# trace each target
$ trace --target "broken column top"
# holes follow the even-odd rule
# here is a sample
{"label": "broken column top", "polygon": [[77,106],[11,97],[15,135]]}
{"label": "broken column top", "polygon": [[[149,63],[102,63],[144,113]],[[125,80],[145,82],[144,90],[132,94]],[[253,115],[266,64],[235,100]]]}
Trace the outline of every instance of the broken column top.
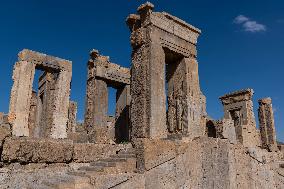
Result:
{"label": "broken column top", "polygon": [[244,89],[242,90],[236,91],[231,93],[225,94],[227,95],[222,96],[219,98],[222,102],[223,105],[232,103],[236,102],[243,101],[251,100],[254,93],[253,89]]}
{"label": "broken column top", "polygon": [[164,12],[152,12],[153,8],[154,10],[154,6],[151,2],[146,2],[146,3],[139,6],[137,10],[137,14],[130,14],[127,19],[126,21],[130,29],[133,30],[133,26],[139,22],[141,28],[142,27],[146,27],[150,24],[151,24],[171,34],[173,34],[191,43],[195,44],[197,43],[197,39],[201,32],[201,30],[172,15],[168,13]]}
{"label": "broken column top", "polygon": [[147,1],[146,3],[142,4],[137,8],[137,10],[138,14],[139,12],[144,11],[153,10],[154,9],[154,5],[150,2]]}
{"label": "broken column top", "polygon": [[21,50],[18,55],[18,60],[21,61],[25,61],[30,62],[35,64],[39,67],[44,67],[51,68],[57,70],[63,70],[72,71],[72,62],[68,60],[63,59],[56,57],[48,55],[34,51],[26,49]]}
{"label": "broken column top", "polygon": [[271,104],[272,103],[272,99],[269,97],[261,99],[258,100],[259,105],[266,104]]}
{"label": "broken column top", "polygon": [[98,50],[94,49],[90,51],[90,58],[89,63],[95,63],[96,66],[105,67],[103,68],[112,69],[114,71],[130,74],[130,70],[127,68],[126,68],[114,63],[111,63],[109,60],[109,56],[106,56],[100,55]]}

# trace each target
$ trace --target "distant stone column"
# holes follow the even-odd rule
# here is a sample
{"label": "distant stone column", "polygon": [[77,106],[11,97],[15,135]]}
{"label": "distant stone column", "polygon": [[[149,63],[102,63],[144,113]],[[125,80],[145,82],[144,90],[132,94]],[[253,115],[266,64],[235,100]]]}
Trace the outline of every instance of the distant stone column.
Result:
{"label": "distant stone column", "polygon": [[11,92],[10,101],[9,114],[8,119],[12,126],[12,134],[15,136],[29,136],[29,132],[28,121],[29,117],[30,103],[32,95],[32,89],[35,70],[35,65],[29,62],[25,61],[20,61],[15,64],[13,74],[13,81],[14,81]]}
{"label": "distant stone column", "polygon": [[275,151],[279,150],[277,148],[276,134],[275,131],[274,118],[272,106],[272,102],[271,98],[265,98],[259,100],[259,107],[258,111],[260,130],[262,145],[262,147],[267,149],[270,151]]}
{"label": "distant stone column", "polygon": [[73,101],[70,101],[69,105],[68,114],[68,120],[67,129],[67,133],[74,133],[76,130],[76,124],[77,108],[77,103]]}

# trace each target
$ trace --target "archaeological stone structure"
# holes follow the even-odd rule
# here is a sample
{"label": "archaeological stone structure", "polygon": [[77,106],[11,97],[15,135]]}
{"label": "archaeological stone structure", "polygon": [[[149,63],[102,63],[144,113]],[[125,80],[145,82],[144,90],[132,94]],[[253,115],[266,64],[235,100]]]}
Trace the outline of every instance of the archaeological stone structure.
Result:
{"label": "archaeological stone structure", "polygon": [[[35,129],[31,133],[35,135],[54,138],[66,138],[67,134],[65,128],[67,123],[68,117],[69,98],[72,73],[72,65],[70,61],[65,60],[47,55],[28,50],[24,50],[19,53],[18,57],[19,61],[14,65],[13,78],[14,83],[11,91],[11,95],[9,113],[9,120],[12,126],[12,132],[14,136],[30,136],[30,132],[29,125]],[[38,94],[35,94],[32,90],[35,71],[37,69],[42,70],[44,73],[40,76]]]}
{"label": "archaeological stone structure", "polygon": [[224,118],[227,119],[232,120],[234,123],[237,140],[247,147],[254,146],[258,146],[260,143],[259,135],[256,129],[256,124],[253,109],[253,105],[252,98],[254,91],[251,89],[245,89],[247,90],[243,90],[224,95],[224,96],[220,97],[221,100],[224,107]]}
{"label": "archaeological stone structure", "polygon": [[201,31],[179,19],[167,13],[153,12],[153,6],[150,2],[142,5],[138,9],[138,14],[131,14],[127,19],[127,23],[131,31],[132,58],[131,93],[132,103],[137,105],[131,107],[131,114],[132,136],[135,138],[165,138],[170,134],[179,133],[185,136],[189,135],[192,137],[199,136],[202,132],[199,126],[202,118],[206,115],[205,104],[205,98],[200,89],[198,73],[198,64],[196,59],[197,53],[196,47],[197,39]]}
{"label": "archaeological stone structure", "polygon": [[271,98],[265,98],[259,100],[259,106],[258,113],[260,128],[261,137],[262,145],[263,148],[267,148],[268,150],[273,151],[277,150],[277,146],[276,135],[275,131],[274,118],[272,106],[272,102]]}
{"label": "archaeological stone structure", "polygon": [[[77,122],[77,102],[70,100],[72,73],[72,62],[67,60],[25,49],[20,52],[13,71],[13,84],[10,97],[9,113],[0,113],[0,188],[59,189],[185,189],[280,189],[284,188],[284,145],[276,140],[276,132],[271,98],[259,99],[258,110],[259,129],[254,115],[253,98],[254,90],[247,89],[231,92],[220,97],[220,102],[223,106],[224,114],[221,119],[215,120],[206,113],[206,98],[202,93],[199,81],[197,49],[197,40],[202,31],[167,12],[154,12],[154,4],[147,2],[138,7],[137,12],[128,16],[125,22],[130,30],[131,58],[131,65],[128,69],[112,62],[110,57],[103,55],[94,49],[90,51],[86,69],[86,94],[81,98],[85,100],[84,122]],[[116,90],[114,115],[108,115],[110,87]],[[35,77],[35,70],[41,70],[37,80],[33,81]]]}
{"label": "archaeological stone structure", "polygon": [[[88,63],[87,93],[86,100],[85,127],[88,133],[91,142],[102,143],[106,142],[112,139],[119,141],[129,141],[130,137],[129,131],[130,131],[129,113],[130,103],[130,69],[122,67],[109,61],[109,57],[100,55],[97,50],[93,50],[90,54],[91,58]],[[114,123],[115,129],[111,129],[106,126],[109,119],[108,112],[108,87],[111,87],[117,89],[116,95],[115,124]],[[110,137],[111,131],[116,133],[111,135],[116,137],[115,139]]]}

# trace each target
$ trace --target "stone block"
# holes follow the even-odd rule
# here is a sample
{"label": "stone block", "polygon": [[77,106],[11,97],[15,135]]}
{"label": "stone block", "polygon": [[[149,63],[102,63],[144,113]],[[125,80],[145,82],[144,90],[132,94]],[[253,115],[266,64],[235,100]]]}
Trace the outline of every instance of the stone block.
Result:
{"label": "stone block", "polygon": [[137,163],[138,169],[139,171],[148,170],[152,169],[152,168],[157,166],[170,160],[175,158],[176,154],[176,148],[175,143],[174,141],[166,140],[162,140],[156,139],[158,140],[142,139],[138,139],[134,142],[137,149]]}
{"label": "stone block", "polygon": [[25,163],[67,163],[72,160],[73,148],[73,142],[70,140],[39,139],[25,138],[10,138],[4,141],[2,156],[0,160],[7,162],[16,162],[14,161]]}
{"label": "stone block", "polygon": [[74,152],[73,161],[77,162],[81,162],[83,163],[96,161],[96,160],[108,157],[111,155],[116,154],[116,152],[125,149],[132,147],[130,146],[132,145],[128,144],[122,145],[124,144],[118,145],[104,144],[78,143],[76,144],[74,144]]}
{"label": "stone block", "polygon": [[68,139],[72,140],[74,143],[88,143],[88,136],[86,132],[77,132],[73,133],[68,133]]}
{"label": "stone block", "polygon": [[2,148],[4,141],[7,137],[11,136],[11,129],[9,124],[3,124],[1,125],[0,123],[0,149]]}

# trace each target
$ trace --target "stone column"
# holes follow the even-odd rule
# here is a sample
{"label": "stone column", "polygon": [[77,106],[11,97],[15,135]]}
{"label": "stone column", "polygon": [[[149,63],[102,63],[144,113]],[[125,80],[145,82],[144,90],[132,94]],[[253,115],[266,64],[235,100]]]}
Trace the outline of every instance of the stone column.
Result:
{"label": "stone column", "polygon": [[109,57],[100,56],[97,50],[93,50],[90,54],[91,58],[88,63],[88,70],[87,87],[86,102],[85,121],[84,125],[89,137],[89,142],[102,143],[106,143],[108,136],[107,136],[108,104],[108,86],[105,80],[96,77],[97,71],[99,72],[101,70],[97,70],[97,64],[102,64],[107,63]]}
{"label": "stone column", "polygon": [[25,61],[20,61],[15,64],[13,74],[13,81],[14,81],[11,92],[10,101],[9,113],[9,117],[8,119],[12,126],[12,134],[15,136],[29,136],[28,120],[29,118],[30,103],[32,95],[32,89],[35,70],[35,65],[29,62]]}
{"label": "stone column", "polygon": [[72,133],[76,132],[76,127],[77,121],[76,117],[77,115],[77,103],[73,101],[70,101],[68,111],[68,118],[67,129],[67,133]]}
{"label": "stone column", "polygon": [[[133,49],[132,60],[131,96],[132,100],[131,114],[132,136],[135,138],[165,138],[167,133],[166,118],[166,113],[165,78],[165,55],[162,47],[159,41],[159,37],[155,35],[154,29],[151,25],[147,25],[151,12],[152,14],[153,4],[147,3],[142,5],[138,8],[138,12],[140,15],[141,27],[133,32],[132,30],[131,39]],[[128,18],[128,26],[133,29],[135,24],[135,20],[139,18],[133,15]]]}
{"label": "stone column", "polygon": [[186,94],[187,119],[187,126],[186,133],[183,133],[188,135],[192,138],[197,137],[202,135],[203,129],[200,125],[204,116],[206,116],[206,100],[200,89],[199,81],[198,66],[197,60],[193,57],[189,58],[184,58],[185,68],[186,71],[185,82],[184,90]]}
{"label": "stone column", "polygon": [[116,141],[120,142],[129,141],[130,139],[130,132],[129,134],[130,128],[129,112],[130,104],[130,85],[126,85],[117,89],[116,98],[116,103],[115,122],[115,131]]}
{"label": "stone column", "polygon": [[71,80],[72,76],[72,72],[71,71],[61,70],[56,81],[54,93],[53,111],[52,120],[51,134],[51,138],[57,138],[55,139],[62,138],[67,138],[67,131],[68,111],[69,104],[70,88]]}
{"label": "stone column", "polygon": [[29,132],[29,136],[34,137],[35,135],[36,125],[37,109],[37,95],[36,91],[32,91],[32,96],[30,105],[29,116],[28,122]]}
{"label": "stone column", "polygon": [[271,98],[265,98],[259,100],[259,107],[258,111],[259,121],[260,130],[262,145],[262,147],[267,149],[270,151],[276,151],[278,150],[277,145],[275,128],[274,121],[274,117],[273,113],[272,102]]}

